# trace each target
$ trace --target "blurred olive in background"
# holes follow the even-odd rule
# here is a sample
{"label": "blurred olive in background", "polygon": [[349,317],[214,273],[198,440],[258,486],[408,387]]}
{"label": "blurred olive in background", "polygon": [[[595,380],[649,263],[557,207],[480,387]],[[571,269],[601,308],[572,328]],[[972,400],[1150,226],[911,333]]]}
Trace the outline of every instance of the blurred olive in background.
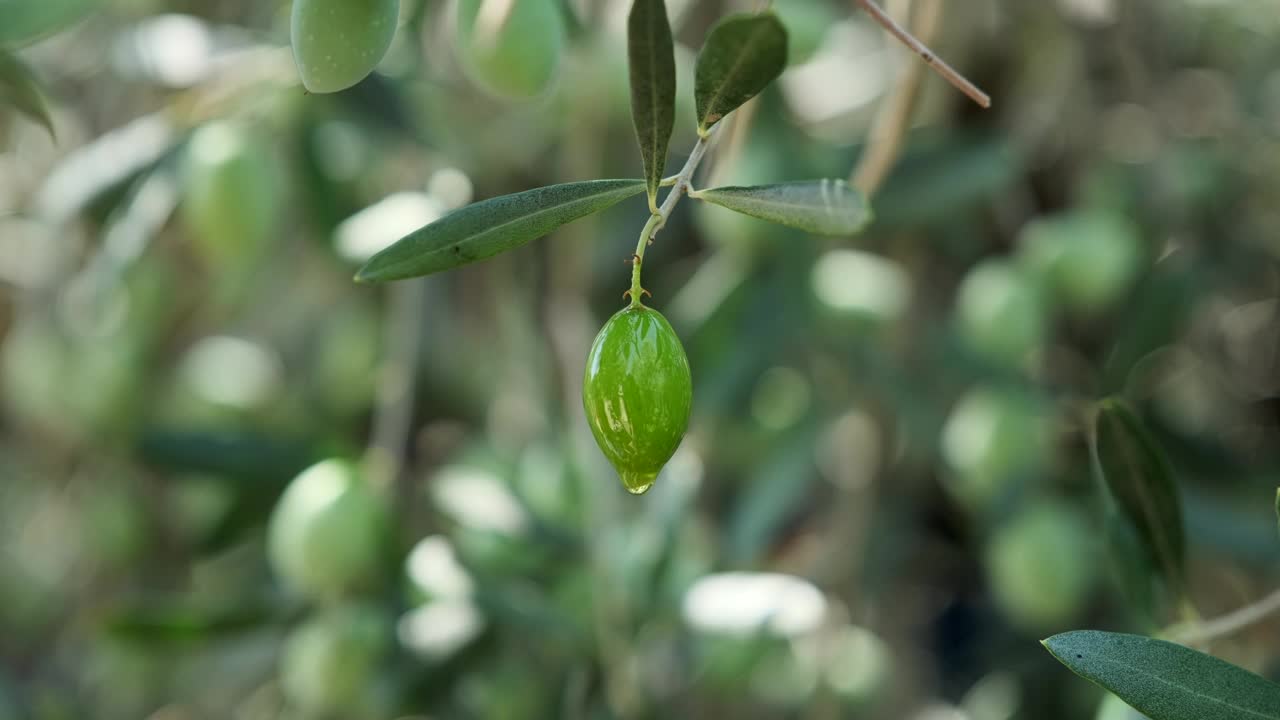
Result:
{"label": "blurred olive in background", "polygon": [[239,270],[260,253],[275,230],[281,194],[270,147],[257,130],[244,121],[216,121],[200,127],[192,134],[186,149],[184,165],[185,192],[183,215],[199,253],[215,273]]}
{"label": "blurred olive in background", "polygon": [[528,100],[547,90],[559,71],[564,42],[563,21],[558,8],[552,0],[458,0],[457,46],[461,63],[475,82],[493,94],[515,100]]}
{"label": "blurred olive in background", "polygon": [[396,30],[399,13],[399,0],[293,0],[291,20],[291,42],[297,67],[304,86],[312,93],[329,93],[343,90],[363,80],[382,59],[390,46]]}
{"label": "blurred olive in background", "polygon": [[389,534],[388,515],[379,498],[362,482],[353,466],[341,460],[326,460],[306,470],[289,484],[272,513],[268,527],[268,555],[274,570],[287,584],[315,599],[330,599],[377,584],[383,567]]}
{"label": "blurred olive in background", "polygon": [[1065,307],[1081,314],[1097,313],[1116,302],[1130,287],[1139,273],[1144,254],[1137,228],[1124,216],[1112,212],[1085,209],[1066,214],[1045,217],[1029,223],[1019,236],[1019,258],[1049,293]]}
{"label": "blurred olive in background", "polygon": [[1012,262],[1004,259],[990,259],[981,262],[969,270],[958,289],[956,299],[956,313],[959,331],[971,350],[990,360],[1016,366],[1023,365],[1031,353],[1040,347],[1045,339],[1048,322],[1044,300],[1040,289],[1029,275]]}
{"label": "blurred olive in background", "polygon": [[1095,540],[1087,525],[1074,507],[1057,501],[1038,501],[995,530],[989,541],[985,558],[992,595],[1000,608],[1013,623],[1028,632],[1041,634],[1067,629],[1069,623],[1081,612],[1095,583],[1098,560],[1095,550]]}
{"label": "blurred olive in background", "polygon": [[947,418],[942,435],[942,455],[952,471],[943,484],[965,507],[979,512],[989,510],[1016,490],[1020,481],[1034,478],[1038,470],[1049,465],[1049,419],[1046,406],[1039,398],[1020,390],[996,386],[978,386],[965,393],[955,404]]}
{"label": "blurred olive in background", "polygon": [[380,609],[365,605],[343,605],[321,610],[290,631],[283,644],[280,660],[280,684],[287,701],[305,712],[323,717],[369,717],[377,704],[376,687],[379,665],[390,648],[392,640],[390,621]]}

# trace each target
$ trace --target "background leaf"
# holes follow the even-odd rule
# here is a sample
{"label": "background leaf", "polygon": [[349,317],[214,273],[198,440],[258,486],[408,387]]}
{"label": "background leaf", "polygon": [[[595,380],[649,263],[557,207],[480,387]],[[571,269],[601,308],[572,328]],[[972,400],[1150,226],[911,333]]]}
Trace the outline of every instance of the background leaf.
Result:
{"label": "background leaf", "polygon": [[656,194],[664,172],[670,138],[673,132],[676,96],[676,73],[673,41],[664,0],[635,0],[628,20],[628,51],[632,112],[634,124],[642,155],[651,209],[656,211]]}
{"label": "background leaf", "polygon": [[379,282],[428,275],[482,260],[523,245],[572,221],[607,208],[644,190],[645,182],[640,180],[599,180],[554,185],[474,203],[420,229],[372,257],[356,276],[359,282]]}
{"label": "background leaf", "polygon": [[785,70],[787,55],[787,32],[773,13],[728,16],[712,29],[698,57],[695,72],[695,97],[700,132],[704,132],[726,115],[760,92]]}
{"label": "background leaf", "polygon": [[56,137],[50,112],[38,79],[32,71],[21,59],[9,52],[0,49],[0,103],[8,104],[45,127],[51,137]]}
{"label": "background leaf", "polygon": [[1176,591],[1181,591],[1185,561],[1185,541],[1181,506],[1171,470],[1163,454],[1132,411],[1119,400],[1109,398],[1099,405],[1093,436],[1094,471],[1122,512],[1133,525],[1151,557],[1154,565]]}
{"label": "background leaf", "polygon": [[1176,644],[1140,636],[1096,631],[1077,631],[1057,635],[1044,641],[1045,647],[1062,663],[1081,676],[1109,690],[1154,720],[1221,720],[1280,719],[1280,686],[1234,665]]}
{"label": "background leaf", "polygon": [[723,187],[704,190],[695,194],[697,198],[744,214],[815,234],[836,236],[851,235],[862,229],[872,218],[872,212],[864,196],[843,180],[823,179],[819,180],[744,187]]}

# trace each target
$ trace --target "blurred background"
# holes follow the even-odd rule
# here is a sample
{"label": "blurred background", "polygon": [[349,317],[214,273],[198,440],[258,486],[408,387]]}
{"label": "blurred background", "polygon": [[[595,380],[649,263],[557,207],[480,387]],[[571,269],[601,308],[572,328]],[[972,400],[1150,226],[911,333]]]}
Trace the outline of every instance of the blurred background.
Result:
{"label": "blurred background", "polygon": [[[624,0],[526,0],[496,47],[460,33],[452,0],[404,0],[393,48],[370,78],[339,95],[304,94],[288,50],[289,3],[244,0],[58,0],[49,25],[25,33],[0,21],[0,43],[30,65],[48,94],[56,137],[7,106],[0,113],[0,719],[845,717],[934,720],[1136,718],[1056,663],[1037,640],[1076,627],[1154,633],[1180,616],[1146,571],[1110,549],[1084,431],[1092,401],[1124,395],[1169,455],[1185,509],[1191,599],[1207,618],[1252,602],[1280,582],[1273,498],[1280,472],[1280,7],[1274,0],[915,0],[937,51],[994,97],[987,112],[927,74],[898,158],[873,199],[877,219],[859,238],[816,238],[685,200],[650,252],[644,282],[685,343],[694,375],[694,412],[684,444],[647,496],[628,496],[590,438],[578,395],[588,344],[628,287],[630,253],[648,210],[638,198],[487,263],[385,287],[353,284],[353,271],[379,247],[469,201],[563,181],[641,176],[627,89]],[[848,2],[774,0],[791,36],[789,71],[730,121],[696,186],[851,176],[912,57]],[[682,88],[670,168],[694,145],[692,65],[699,42],[716,18],[757,2],[670,0]],[[1280,623],[1272,620],[1214,644],[1215,655],[1280,678]]]}

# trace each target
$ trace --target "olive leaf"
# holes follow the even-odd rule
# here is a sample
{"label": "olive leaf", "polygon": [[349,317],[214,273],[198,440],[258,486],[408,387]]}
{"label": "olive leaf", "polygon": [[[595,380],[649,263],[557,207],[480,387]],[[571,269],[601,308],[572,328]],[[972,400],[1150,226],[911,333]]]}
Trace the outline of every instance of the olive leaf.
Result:
{"label": "olive leaf", "polygon": [[709,128],[729,113],[760,92],[785,70],[787,55],[787,32],[774,13],[766,12],[759,14],[741,14],[724,18],[711,31],[698,55],[695,70],[695,96],[700,135],[705,135]]}
{"label": "olive leaf", "polygon": [[101,0],[0,0],[0,46],[11,47],[26,45],[61,31],[96,9],[101,5]]}
{"label": "olive leaf", "polygon": [[676,80],[674,45],[664,0],[634,0],[628,21],[628,52],[633,120],[642,155],[651,211],[657,212],[656,196],[665,168],[669,143],[674,127]]}
{"label": "olive leaf", "polygon": [[34,73],[20,58],[9,52],[0,49],[0,104],[8,104],[43,126],[52,137],[56,139],[54,127],[48,106],[39,82]]}
{"label": "olive leaf", "polygon": [[1134,528],[1154,566],[1171,588],[1178,592],[1182,591],[1185,560],[1185,541],[1181,505],[1171,469],[1162,452],[1135,414],[1122,402],[1115,398],[1100,402],[1091,436],[1091,457],[1094,474],[1109,493],[1120,511]]}
{"label": "olive leaf", "polygon": [[867,225],[873,215],[864,195],[842,180],[824,179],[820,180],[742,187],[721,187],[692,192],[692,197],[744,214],[815,234],[839,236],[854,234]]}
{"label": "olive leaf", "polygon": [[428,275],[486,259],[521,246],[575,220],[610,207],[622,200],[644,191],[646,182],[635,179],[618,179],[568,183],[544,187],[481,201],[462,208],[410,234],[375,255],[360,269],[355,278],[357,282],[381,282]]}
{"label": "olive leaf", "polygon": [[1079,675],[1105,688],[1153,720],[1280,720],[1280,686],[1234,665],[1174,643],[1133,635],[1086,630],[1065,633],[1049,638],[1042,643],[1055,658]]}

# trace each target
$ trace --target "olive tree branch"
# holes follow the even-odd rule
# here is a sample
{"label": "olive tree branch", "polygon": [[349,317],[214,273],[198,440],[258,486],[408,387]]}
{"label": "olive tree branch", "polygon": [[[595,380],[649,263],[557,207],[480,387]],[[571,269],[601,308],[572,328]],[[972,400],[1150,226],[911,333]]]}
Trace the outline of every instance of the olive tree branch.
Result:
{"label": "olive tree branch", "polygon": [[991,105],[991,100],[989,96],[939,57],[922,42],[900,25],[872,0],[853,0],[866,12],[892,35],[921,57],[926,64],[956,88],[982,107],[988,109]]}
{"label": "olive tree branch", "polygon": [[664,226],[680,200],[689,189],[692,176],[707,153],[719,128],[725,122],[722,120],[712,127],[705,137],[700,137],[687,159],[685,165],[675,179],[672,188],[664,200],[657,213],[651,215],[641,232],[632,260],[633,266],[631,287],[628,292],[632,308],[641,305],[641,296],[645,292],[641,285],[641,273],[645,251],[656,235]]}
{"label": "olive tree branch", "polygon": [[1263,620],[1280,611],[1280,588],[1269,595],[1254,603],[1217,618],[1206,621],[1181,625],[1174,628],[1170,633],[1170,638],[1179,642],[1193,644],[1201,643],[1229,635]]}
{"label": "olive tree branch", "polygon": [[426,286],[422,278],[395,284],[389,290],[390,307],[384,335],[385,359],[380,371],[377,389],[377,403],[366,458],[371,483],[397,508],[402,500],[401,478],[412,424],[418,359],[422,343],[424,327],[421,318],[421,310],[426,298]]}
{"label": "olive tree branch", "polygon": [[[910,127],[911,117],[920,95],[927,65],[921,63],[909,63],[885,100],[873,123],[865,150],[851,174],[850,183],[868,197],[874,195],[892,168],[900,153]],[[927,41],[931,40],[937,30],[942,12],[941,0],[925,0],[922,7],[907,6],[914,32]]]}

